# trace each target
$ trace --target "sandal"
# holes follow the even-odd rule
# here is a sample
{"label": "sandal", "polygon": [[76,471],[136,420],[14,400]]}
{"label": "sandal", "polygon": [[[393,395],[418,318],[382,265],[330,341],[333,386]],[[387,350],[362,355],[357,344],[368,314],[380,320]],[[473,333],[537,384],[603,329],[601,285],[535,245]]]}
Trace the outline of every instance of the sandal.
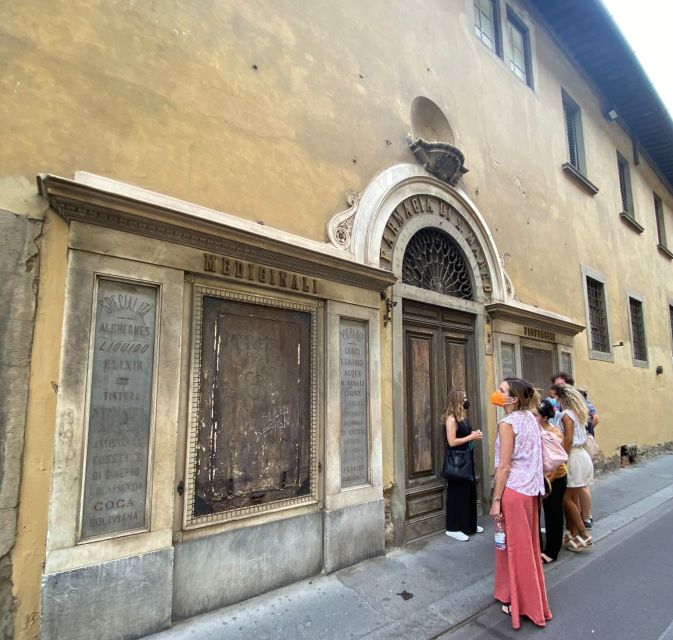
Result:
{"label": "sandal", "polygon": [[581,538],[578,533],[578,535],[568,540],[567,544],[565,545],[567,549],[573,552],[580,552],[586,550],[587,545],[584,539]]}
{"label": "sandal", "polygon": [[[582,540],[585,546],[589,546],[593,544],[593,540],[591,534],[587,533],[587,537],[586,538],[582,538]],[[580,537],[579,535],[576,537]]]}
{"label": "sandal", "polygon": [[552,564],[555,560],[548,556],[544,553],[541,553],[541,560],[544,565]]}
{"label": "sandal", "polygon": [[501,610],[505,615],[510,616],[511,616],[511,605],[504,605],[504,603],[501,607]]}

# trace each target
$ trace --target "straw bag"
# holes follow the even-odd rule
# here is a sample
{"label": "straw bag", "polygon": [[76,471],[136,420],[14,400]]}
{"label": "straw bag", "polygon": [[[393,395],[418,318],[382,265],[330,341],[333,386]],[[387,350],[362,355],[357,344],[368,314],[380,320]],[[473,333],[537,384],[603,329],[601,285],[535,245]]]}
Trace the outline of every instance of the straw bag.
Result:
{"label": "straw bag", "polygon": [[592,459],[596,457],[600,451],[600,448],[593,435],[587,434],[587,440],[583,446],[584,448]]}

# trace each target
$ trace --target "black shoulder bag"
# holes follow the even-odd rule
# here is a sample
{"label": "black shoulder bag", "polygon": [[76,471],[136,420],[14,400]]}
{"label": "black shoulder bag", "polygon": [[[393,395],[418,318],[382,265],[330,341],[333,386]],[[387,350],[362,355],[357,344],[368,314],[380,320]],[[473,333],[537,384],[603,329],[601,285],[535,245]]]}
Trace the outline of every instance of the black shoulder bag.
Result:
{"label": "black shoulder bag", "polygon": [[472,481],[475,479],[473,458],[470,446],[464,450],[454,449],[447,445],[445,451],[445,456],[441,474],[445,479],[459,479]]}

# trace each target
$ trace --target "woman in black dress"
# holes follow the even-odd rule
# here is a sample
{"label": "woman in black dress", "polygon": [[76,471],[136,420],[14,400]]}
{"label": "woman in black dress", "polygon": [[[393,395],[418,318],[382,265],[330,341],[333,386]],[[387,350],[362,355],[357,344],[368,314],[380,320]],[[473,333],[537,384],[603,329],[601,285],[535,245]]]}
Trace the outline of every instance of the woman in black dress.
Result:
{"label": "woman in black dress", "polygon": [[[453,479],[447,479],[446,520],[446,535],[460,541],[467,541],[472,534],[482,532],[483,528],[477,525],[477,509],[476,478],[471,480]],[[473,431],[465,417],[465,412],[469,407],[469,402],[464,390],[451,390],[449,394],[446,408],[442,417],[445,426],[447,443],[451,447],[457,450],[464,450],[468,449],[472,452],[474,447],[473,441],[483,439],[481,430]]]}

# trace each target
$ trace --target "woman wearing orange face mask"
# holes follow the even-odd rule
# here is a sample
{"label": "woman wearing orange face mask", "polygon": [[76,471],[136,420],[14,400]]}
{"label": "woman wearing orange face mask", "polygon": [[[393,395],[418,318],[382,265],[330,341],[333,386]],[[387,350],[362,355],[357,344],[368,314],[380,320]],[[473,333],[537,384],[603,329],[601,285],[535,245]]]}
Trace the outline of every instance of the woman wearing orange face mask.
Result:
{"label": "woman wearing orange face mask", "polygon": [[499,423],[495,448],[495,463],[496,467],[494,493],[490,515],[504,525],[505,537],[505,550],[496,548],[494,597],[502,603],[502,611],[512,617],[512,627],[517,630],[520,626],[520,617],[524,615],[537,625],[543,627],[552,616],[549,609],[542,566],[538,528],[539,501],[545,490],[542,461],[542,451],[538,423],[531,410],[538,407],[539,397],[531,383],[517,378],[506,378],[491,396],[491,402],[503,408],[506,415]]}

